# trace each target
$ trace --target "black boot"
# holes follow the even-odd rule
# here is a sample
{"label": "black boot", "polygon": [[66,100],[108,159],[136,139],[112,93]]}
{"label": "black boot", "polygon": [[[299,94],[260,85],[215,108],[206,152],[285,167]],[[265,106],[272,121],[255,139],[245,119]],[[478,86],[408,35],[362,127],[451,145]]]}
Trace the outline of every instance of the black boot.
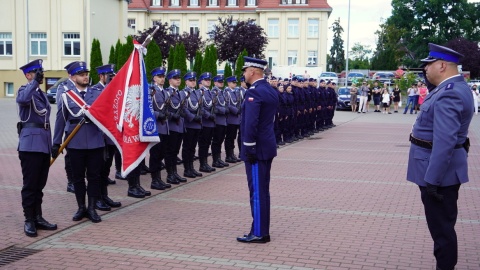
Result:
{"label": "black boot", "polygon": [[116,171],[115,175],[115,179],[123,180],[127,180],[127,178],[123,177],[122,176],[120,171]]}
{"label": "black boot", "polygon": [[194,174],[199,177],[201,177],[204,175],[200,173],[194,169],[193,161],[191,161],[190,164],[190,171]]}
{"label": "black boot", "polygon": [[160,178],[160,171],[155,171],[157,172],[151,172],[152,181],[151,184],[151,189],[160,190],[165,190],[166,187],[159,182]]}
{"label": "black boot", "polygon": [[98,223],[102,221],[100,216],[97,213],[95,209],[95,205],[98,200],[98,198],[88,196],[88,205],[86,217],[92,221],[94,223]]}
{"label": "black boot", "polygon": [[171,166],[166,168],[167,170],[167,183],[171,184],[175,184],[176,185],[180,184],[180,183],[176,178],[173,172],[174,172],[173,167],[172,168]]}
{"label": "black boot", "polygon": [[116,208],[121,207],[121,202],[116,202],[112,200],[112,199],[107,196],[109,195],[103,195],[102,197],[104,202],[109,206],[113,208]]}
{"label": "black boot", "polygon": [[194,173],[193,172],[191,167],[190,166],[190,162],[185,160],[184,159],[183,165],[184,163],[184,177],[192,178],[196,178],[196,174]]}
{"label": "black boot", "polygon": [[217,168],[221,168],[226,167],[221,163],[219,162],[220,158],[220,155],[216,154],[212,154],[213,158],[212,168],[213,167]]}
{"label": "black boot", "polygon": [[138,189],[146,195],[144,196],[151,196],[151,192],[146,190],[142,187],[141,188],[140,181],[140,177],[137,177],[136,180],[136,184]]}
{"label": "black boot", "polygon": [[74,221],[79,221],[86,217],[87,209],[85,205],[85,198],[83,195],[83,199],[81,196],[76,196],[78,207],[79,207],[77,211],[74,215],[72,219]]}
{"label": "black boot", "polygon": [[43,217],[41,206],[36,206],[35,221],[35,226],[37,229],[44,230],[55,230],[57,229],[57,225],[56,224],[52,224],[50,223],[46,220]]}
{"label": "black boot", "polygon": [[232,157],[233,153],[233,149],[232,151],[230,150],[228,151],[226,151],[226,157],[225,161],[228,163],[236,163],[236,158],[234,158]]}
{"label": "black boot", "polygon": [[101,197],[96,201],[95,205],[95,209],[103,211],[111,211],[111,207],[108,205],[106,203],[103,199],[103,197]]}
{"label": "black boot", "polygon": [[212,171],[206,166],[208,165],[207,160],[207,159],[202,157],[201,159],[200,157],[200,165],[199,169],[201,173],[202,172],[210,173]]}
{"label": "black boot", "polygon": [[143,198],[145,197],[145,193],[138,189],[136,183],[136,177],[134,176],[128,178],[128,186],[129,184],[127,196],[137,198]]}
{"label": "black boot", "polygon": [[182,177],[179,174],[178,176],[177,169],[176,165],[174,165],[173,168],[173,173],[175,177],[178,180],[176,181],[183,182],[187,182],[187,179]]}
{"label": "black boot", "polygon": [[32,208],[24,208],[24,214],[25,218],[24,229],[25,234],[30,237],[35,237],[37,236],[37,232],[35,224],[34,213],[34,209]]}
{"label": "black boot", "polygon": [[218,160],[219,163],[225,167],[228,167],[229,165],[230,164],[225,162],[221,159],[221,155],[219,155]]}

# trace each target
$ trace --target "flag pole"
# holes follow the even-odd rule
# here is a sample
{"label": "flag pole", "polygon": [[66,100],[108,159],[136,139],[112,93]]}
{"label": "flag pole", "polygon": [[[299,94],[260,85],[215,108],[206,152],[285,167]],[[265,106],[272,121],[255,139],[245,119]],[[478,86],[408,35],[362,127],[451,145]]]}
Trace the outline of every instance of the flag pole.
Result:
{"label": "flag pole", "polygon": [[156,27],[154,31],[152,33],[148,34],[147,38],[146,38],[142,44],[142,45],[145,49],[152,40],[155,33],[159,30],[159,26],[157,24]]}
{"label": "flag pole", "polygon": [[53,164],[59,155],[66,147],[76,134],[81,127],[85,122],[86,121],[85,118],[82,118],[78,124],[76,126],[72,132],[60,146],[59,151],[58,149],[57,157],[51,159],[50,163],[50,167]]}

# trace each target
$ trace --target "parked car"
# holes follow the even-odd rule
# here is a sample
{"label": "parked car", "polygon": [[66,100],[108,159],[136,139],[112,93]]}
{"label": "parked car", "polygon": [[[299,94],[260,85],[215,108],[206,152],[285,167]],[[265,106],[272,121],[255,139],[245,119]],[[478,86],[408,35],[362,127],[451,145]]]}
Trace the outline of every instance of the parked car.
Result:
{"label": "parked car", "polygon": [[324,79],[323,80],[327,81],[329,80],[337,84],[338,84],[338,78],[336,73],[332,72],[322,72],[319,77],[319,81],[320,80]]}
{"label": "parked car", "polygon": [[347,79],[347,84],[350,85],[352,84],[352,82],[358,83],[358,81],[364,79],[365,77],[363,73],[356,72],[352,72],[348,74]]}
{"label": "parked car", "polygon": [[372,76],[372,80],[378,81],[381,83],[386,83],[391,84],[395,78],[395,74],[392,72],[377,72]]}
{"label": "parked car", "polygon": [[68,79],[69,78],[61,78],[51,87],[47,90],[47,97],[49,102],[53,104],[54,103],[56,103],[56,96],[58,85]]}
{"label": "parked car", "polygon": [[[350,91],[351,87],[339,87],[337,91],[337,105],[336,109],[339,110],[351,110],[350,97],[351,99]],[[359,95],[358,97],[357,95],[357,104],[359,103],[360,99]]]}

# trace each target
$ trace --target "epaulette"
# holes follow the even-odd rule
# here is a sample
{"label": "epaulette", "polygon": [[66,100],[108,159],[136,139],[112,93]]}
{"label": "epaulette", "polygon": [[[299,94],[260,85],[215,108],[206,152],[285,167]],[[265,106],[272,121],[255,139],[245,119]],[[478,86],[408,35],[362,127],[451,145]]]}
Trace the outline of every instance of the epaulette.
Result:
{"label": "epaulette", "polygon": [[255,89],[256,86],[252,86],[248,89]]}
{"label": "epaulette", "polygon": [[93,86],[91,87],[90,88],[90,89],[98,91],[103,91],[101,90],[97,87]]}
{"label": "epaulette", "polygon": [[447,85],[445,89],[446,90],[453,89],[454,85],[454,83],[451,83],[447,84]]}

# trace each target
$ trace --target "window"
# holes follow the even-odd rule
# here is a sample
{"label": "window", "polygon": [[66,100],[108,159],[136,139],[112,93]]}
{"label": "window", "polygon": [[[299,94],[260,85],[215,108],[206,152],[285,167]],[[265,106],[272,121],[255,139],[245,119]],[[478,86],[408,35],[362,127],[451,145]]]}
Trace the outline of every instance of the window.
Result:
{"label": "window", "polygon": [[161,25],[161,20],[152,20],[152,24],[153,26],[160,25]]}
{"label": "window", "polygon": [[0,33],[0,56],[11,56],[13,51],[12,46],[12,34],[10,33]]}
{"label": "window", "polygon": [[288,65],[296,65],[297,63],[297,51],[290,51],[289,49],[288,54]]}
{"label": "window", "polygon": [[170,6],[172,6],[176,7],[180,6],[180,0],[170,0]]}
{"label": "window", "polygon": [[218,1],[216,0],[208,0],[208,6],[218,6]]}
{"label": "window", "polygon": [[198,7],[199,5],[199,0],[190,0],[189,2],[189,6],[194,7]]}
{"label": "window", "polygon": [[246,0],[246,4],[244,5],[249,6],[257,6],[256,0]]}
{"label": "window", "polygon": [[162,0],[152,0],[152,6],[161,6],[162,4]]}
{"label": "window", "polygon": [[279,20],[277,19],[268,19],[268,37],[271,38],[278,38],[279,36]]}
{"label": "window", "polygon": [[135,29],[136,25],[136,20],[134,19],[128,19],[127,24],[129,28]]}
{"label": "window", "polygon": [[[207,23],[208,31],[207,29],[207,34],[212,31],[214,30],[216,22],[215,20],[208,20]],[[211,34],[208,36],[211,38],[213,38],[213,35]]]}
{"label": "window", "polygon": [[15,85],[11,82],[6,82],[4,83],[5,89],[5,96],[12,97],[14,96],[14,88],[13,86]]}
{"label": "window", "polygon": [[47,54],[47,34],[45,33],[31,33],[30,36],[30,54],[33,56],[46,56]]}
{"label": "window", "polygon": [[308,19],[308,37],[312,37],[317,38],[319,33],[319,20],[317,19]]}
{"label": "window", "polygon": [[318,66],[317,55],[317,51],[308,51],[307,62],[307,66]]}
{"label": "window", "polygon": [[78,33],[64,33],[64,56],[80,56],[80,34]]}
{"label": "window", "polygon": [[280,4],[284,5],[301,4],[308,4],[308,0],[280,0]]}
{"label": "window", "polygon": [[171,24],[170,29],[171,27],[171,33],[174,34],[179,35],[180,33],[180,21],[176,20],[172,20],[170,26]]}
{"label": "window", "polygon": [[197,21],[190,21],[190,33],[191,35],[196,34],[200,33],[199,32],[199,22]]}
{"label": "window", "polygon": [[271,70],[274,66],[277,66],[278,51],[268,51],[268,65]]}
{"label": "window", "polygon": [[237,6],[237,0],[228,0],[228,6]]}
{"label": "window", "polygon": [[288,37],[299,37],[299,20],[297,19],[288,19]]}

